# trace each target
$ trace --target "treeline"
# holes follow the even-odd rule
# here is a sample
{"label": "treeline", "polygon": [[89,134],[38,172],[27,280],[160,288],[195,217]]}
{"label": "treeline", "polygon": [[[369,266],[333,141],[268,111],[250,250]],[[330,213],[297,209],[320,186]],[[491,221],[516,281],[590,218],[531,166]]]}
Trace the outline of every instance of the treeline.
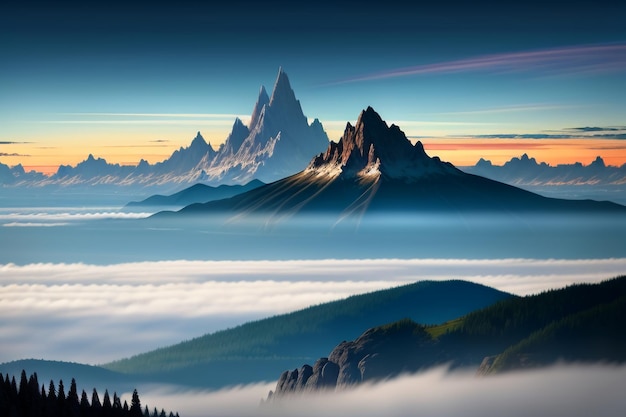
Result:
{"label": "treeline", "polygon": [[167,413],[162,409],[159,413],[155,407],[151,413],[146,405],[143,411],[137,390],[133,392],[130,406],[125,400],[122,405],[122,401],[115,392],[112,398],[106,389],[102,401],[97,391],[94,387],[90,400],[87,393],[83,390],[79,396],[75,379],[72,379],[67,395],[62,379],[56,387],[52,379],[47,388],[39,383],[37,373],[32,373],[29,378],[23,369],[18,385],[14,376],[6,374],[4,378],[0,377],[0,417],[9,417],[180,417],[172,412]]}

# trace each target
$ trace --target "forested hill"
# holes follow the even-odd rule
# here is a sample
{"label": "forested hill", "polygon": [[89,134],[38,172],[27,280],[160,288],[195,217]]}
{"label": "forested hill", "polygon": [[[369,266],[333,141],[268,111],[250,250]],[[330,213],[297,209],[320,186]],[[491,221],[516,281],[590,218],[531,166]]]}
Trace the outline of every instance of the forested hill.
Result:
{"label": "forested hill", "polygon": [[526,297],[511,297],[448,322],[434,326],[425,326],[407,319],[370,329],[353,341],[340,343],[326,356],[311,364],[282,373],[273,396],[279,397],[286,393],[312,390],[324,387],[341,387],[371,380],[388,378],[403,372],[411,372],[442,364],[473,367],[483,374],[523,368],[544,366],[558,361],[626,363],[626,334],[623,330],[626,313],[626,275],[596,284],[579,284]]}
{"label": "forested hill", "polygon": [[437,324],[466,314],[512,296],[489,287],[463,281],[452,280],[443,282],[423,281],[386,290],[353,296],[346,299],[314,306],[295,312],[248,323],[234,328],[210,334],[172,346],[156,350],[104,365],[108,369],[120,372],[144,375],[153,380],[180,381],[181,383],[205,386],[218,386],[273,379],[277,368],[290,367],[325,354],[343,339],[356,337],[368,328],[406,318],[425,324]]}

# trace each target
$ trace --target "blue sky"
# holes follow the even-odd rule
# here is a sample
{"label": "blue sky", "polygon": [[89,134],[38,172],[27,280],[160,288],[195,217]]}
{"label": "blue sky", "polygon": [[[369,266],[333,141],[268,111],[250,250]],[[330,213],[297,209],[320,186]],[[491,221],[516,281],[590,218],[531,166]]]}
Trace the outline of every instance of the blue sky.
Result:
{"label": "blue sky", "polygon": [[219,6],[181,2],[166,5],[108,2],[95,5],[45,4],[22,3],[1,6],[0,15],[0,143],[0,163],[33,165],[77,162],[92,152],[115,162],[136,163],[141,155],[152,161],[161,160],[179,146],[188,144],[198,130],[215,145],[224,140],[236,115],[247,116],[251,111],[261,84],[270,90],[280,65],[285,69],[307,116],[321,119],[331,139],[337,140],[347,121],[354,121],[363,107],[372,106],[387,120],[398,123],[409,136],[433,136],[544,132],[584,126],[623,127],[626,123],[626,8],[613,1],[533,2],[440,2],[428,5],[390,1],[375,5],[355,2],[269,3],[228,2]]}

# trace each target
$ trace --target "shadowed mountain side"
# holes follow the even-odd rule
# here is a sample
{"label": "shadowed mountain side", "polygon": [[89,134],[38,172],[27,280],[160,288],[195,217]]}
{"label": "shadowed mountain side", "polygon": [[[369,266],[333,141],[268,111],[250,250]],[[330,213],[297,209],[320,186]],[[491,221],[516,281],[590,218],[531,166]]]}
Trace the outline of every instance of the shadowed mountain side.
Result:
{"label": "shadowed mountain side", "polygon": [[407,317],[422,323],[431,324],[443,322],[512,296],[491,288],[463,281],[451,281],[441,282],[423,281],[412,284],[350,297],[346,299],[310,307],[306,309],[249,323],[230,329],[210,334],[182,343],[104,365],[108,369],[120,372],[138,374],[153,381],[173,382],[206,387],[215,387],[273,379],[278,365],[292,367],[303,361],[320,356],[346,337],[355,337],[368,328]]}
{"label": "shadowed mountain side", "polygon": [[557,212],[584,213],[597,211],[626,213],[626,207],[613,203],[588,200],[565,200],[544,197],[512,186],[460,171],[451,164],[427,155],[419,141],[413,146],[401,130],[395,125],[388,126],[372,108],[368,107],[359,117],[355,127],[348,123],[343,136],[338,143],[331,142],[326,152],[315,157],[306,169],[299,173],[226,200],[188,206],[178,212],[182,215],[225,212],[234,215],[269,215],[276,219],[298,213],[322,213],[335,215],[340,219],[347,216],[389,212],[413,213],[420,212],[451,213],[483,212],[498,213]]}
{"label": "shadowed mountain side", "polygon": [[201,203],[228,198],[236,195],[262,186],[264,183],[258,180],[254,180],[244,185],[222,185],[215,187],[199,183],[171,195],[166,196],[162,195],[154,195],[141,201],[128,202],[127,207],[162,206],[176,206],[181,207],[196,203]]}
{"label": "shadowed mountain side", "polygon": [[622,330],[626,304],[626,275],[596,284],[581,284],[526,297],[512,297],[438,326],[424,326],[408,319],[369,329],[353,341],[345,341],[336,346],[329,355],[318,360],[313,366],[309,365],[283,372],[277,383],[276,392],[270,394],[271,399],[294,393],[348,387],[359,383],[389,378],[405,372],[413,372],[443,364],[476,368],[483,374],[523,368],[544,366],[559,361],[582,362],[607,362],[622,363],[626,361],[626,335]]}
{"label": "shadowed mountain side", "polygon": [[190,205],[178,212],[182,214],[229,212],[240,215],[251,214],[271,214],[278,217],[301,213],[333,213],[340,216],[361,215],[371,212],[397,212],[410,214],[415,212],[436,213],[490,212],[511,213],[557,211],[576,213],[593,211],[626,212],[623,206],[610,202],[599,202],[592,200],[569,200],[550,198],[481,177],[468,174],[460,178],[437,178],[418,180],[409,184],[380,178],[376,183],[364,183],[357,180],[333,180],[317,178],[314,173],[304,172],[282,180],[222,201]]}

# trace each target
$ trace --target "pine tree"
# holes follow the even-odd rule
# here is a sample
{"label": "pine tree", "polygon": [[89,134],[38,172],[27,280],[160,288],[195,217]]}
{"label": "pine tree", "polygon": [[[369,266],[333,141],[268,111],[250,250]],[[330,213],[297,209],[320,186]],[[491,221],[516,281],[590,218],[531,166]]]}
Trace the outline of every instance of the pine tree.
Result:
{"label": "pine tree", "polygon": [[0,415],[8,416],[10,412],[10,404],[9,394],[10,386],[4,378],[0,378]]}
{"label": "pine tree", "polygon": [[134,389],[131,400],[130,415],[132,417],[142,417],[141,406],[141,405],[138,393],[136,389]]}
{"label": "pine tree", "polygon": [[92,395],[90,415],[94,417],[99,417],[101,414],[102,410],[102,406],[96,389],[94,387]]}
{"label": "pine tree", "polygon": [[67,413],[66,400],[67,400],[64,388],[63,380],[59,380],[58,390],[57,395],[57,412],[59,416],[63,416]]}
{"label": "pine tree", "polygon": [[79,400],[77,390],[76,382],[74,378],[72,378],[70,389],[67,396],[66,403],[66,408],[68,413],[70,417],[79,417],[80,412],[79,407]]}
{"label": "pine tree", "polygon": [[91,408],[89,403],[87,394],[84,389],[82,392],[79,407],[79,415],[82,417],[88,417],[90,414],[90,408]]}
{"label": "pine tree", "polygon": [[57,414],[58,405],[56,393],[56,389],[53,380],[51,380],[49,386],[47,399],[46,404],[46,415],[51,417],[52,416],[56,416]]}
{"label": "pine tree", "polygon": [[149,408],[148,410],[147,404],[144,409],[144,414],[143,412],[144,417],[150,417]]}
{"label": "pine tree", "polygon": [[100,402],[98,394],[96,389],[94,388],[93,390],[91,403],[91,407],[94,408],[101,408],[102,406]]}
{"label": "pine tree", "polygon": [[29,387],[28,381],[25,370],[22,370],[21,374],[19,387],[18,394],[18,410],[21,416],[30,416],[31,410],[31,405]]}
{"label": "pine tree", "polygon": [[111,401],[109,395],[108,390],[105,389],[105,393],[103,398],[102,409],[104,413],[108,415],[111,413],[112,407]]}
{"label": "pine tree", "polygon": [[114,392],[113,399],[112,412],[112,416],[117,417],[119,417],[126,414],[123,412],[123,408],[121,402],[121,401],[116,392]]}

